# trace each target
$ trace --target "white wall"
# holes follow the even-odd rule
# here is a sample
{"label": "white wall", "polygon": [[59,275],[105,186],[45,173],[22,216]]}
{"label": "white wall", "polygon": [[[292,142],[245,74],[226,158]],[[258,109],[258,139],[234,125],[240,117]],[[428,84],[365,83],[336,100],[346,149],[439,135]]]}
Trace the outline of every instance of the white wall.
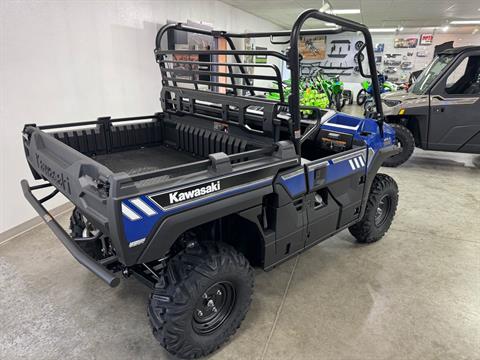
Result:
{"label": "white wall", "polygon": [[[159,111],[160,74],[153,57],[154,39],[158,25],[170,20],[183,21],[189,20],[209,22],[219,29],[242,32],[248,30],[264,31],[279,28],[266,21],[217,1],[190,0],[178,1],[79,1],[0,1],[0,223],[0,233],[29,219],[36,215],[21,193],[19,182],[22,178],[33,180],[24,157],[20,133],[24,123],[49,124],[88,120],[107,115],[115,117],[149,114]],[[49,206],[60,205],[64,199],[49,202]]]}

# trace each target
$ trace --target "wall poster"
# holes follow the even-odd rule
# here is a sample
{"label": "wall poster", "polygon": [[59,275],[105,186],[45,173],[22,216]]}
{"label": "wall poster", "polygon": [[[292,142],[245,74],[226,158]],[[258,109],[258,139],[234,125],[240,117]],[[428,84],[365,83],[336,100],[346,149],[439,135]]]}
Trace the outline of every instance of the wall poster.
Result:
{"label": "wall poster", "polygon": [[304,60],[321,60],[326,58],[326,36],[322,35],[323,36],[304,36],[300,37],[299,51],[302,56]]}
{"label": "wall poster", "polygon": [[416,47],[418,42],[418,38],[414,37],[416,38],[396,38],[394,41],[394,48],[414,48]]}

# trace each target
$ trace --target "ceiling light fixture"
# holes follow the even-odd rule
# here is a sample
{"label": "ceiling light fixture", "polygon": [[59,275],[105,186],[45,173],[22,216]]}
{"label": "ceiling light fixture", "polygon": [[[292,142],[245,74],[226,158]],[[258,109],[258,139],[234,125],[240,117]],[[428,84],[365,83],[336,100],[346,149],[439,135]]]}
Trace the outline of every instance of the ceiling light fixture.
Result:
{"label": "ceiling light fixture", "polygon": [[369,31],[374,33],[387,32],[396,32],[397,30],[397,28],[370,28]]}
{"label": "ceiling light fixture", "polygon": [[403,26],[399,26],[398,29],[398,31],[403,31],[404,29],[404,27]]}
{"label": "ceiling light fixture", "polygon": [[441,28],[443,32],[447,32],[449,28],[449,27],[450,26],[446,25]]}
{"label": "ceiling light fixture", "polygon": [[338,15],[353,14],[360,14],[361,12],[361,10],[359,9],[335,9],[330,12],[334,14],[334,15]]}
{"label": "ceiling light fixture", "polygon": [[480,20],[453,20],[455,21],[451,21],[450,24],[455,25],[471,25],[480,24]]}
{"label": "ceiling light fixture", "polygon": [[332,7],[329,1],[327,0],[323,0],[323,4],[322,5],[319,9],[320,12],[330,12]]}

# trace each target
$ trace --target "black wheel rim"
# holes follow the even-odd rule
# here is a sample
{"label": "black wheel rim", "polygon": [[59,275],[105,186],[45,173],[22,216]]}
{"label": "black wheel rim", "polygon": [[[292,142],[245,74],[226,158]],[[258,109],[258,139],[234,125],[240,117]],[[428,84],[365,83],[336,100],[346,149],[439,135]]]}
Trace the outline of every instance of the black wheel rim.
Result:
{"label": "black wheel rim", "polygon": [[392,203],[390,195],[384,195],[380,200],[377,207],[375,215],[375,225],[378,227],[382,226],[386,221],[388,219],[391,208],[391,203]]}
{"label": "black wheel rim", "polygon": [[229,282],[217,282],[205,291],[197,302],[193,314],[193,329],[199,334],[207,334],[212,332],[219,328],[225,321],[231,313],[235,304],[236,298],[236,293],[233,284]]}

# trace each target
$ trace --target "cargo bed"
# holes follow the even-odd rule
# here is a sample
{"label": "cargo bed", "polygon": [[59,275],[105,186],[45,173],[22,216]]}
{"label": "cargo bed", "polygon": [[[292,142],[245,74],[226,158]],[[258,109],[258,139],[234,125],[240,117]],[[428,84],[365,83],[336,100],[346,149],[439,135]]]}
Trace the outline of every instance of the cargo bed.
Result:
{"label": "cargo bed", "polygon": [[134,175],[166,168],[191,163],[205,158],[204,157],[196,156],[188,152],[180,151],[170,147],[161,145],[150,147],[105,154],[91,157],[95,160],[115,173],[120,172],[124,172],[130,175]]}

